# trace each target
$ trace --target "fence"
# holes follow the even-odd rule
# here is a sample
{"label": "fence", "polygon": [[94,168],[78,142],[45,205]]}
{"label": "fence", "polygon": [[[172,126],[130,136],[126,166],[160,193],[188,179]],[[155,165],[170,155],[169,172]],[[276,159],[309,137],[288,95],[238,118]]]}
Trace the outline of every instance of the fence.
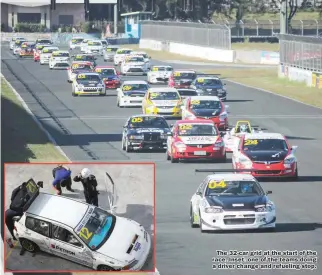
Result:
{"label": "fence", "polygon": [[281,64],[300,68],[304,69],[318,72],[322,72],[322,38],[313,37],[309,37],[294,35],[278,35],[280,46],[280,62]]}
{"label": "fence", "polygon": [[187,22],[177,22],[155,21],[141,21],[142,25],[141,32],[141,39],[148,39],[165,41],[181,43],[194,45],[201,46],[208,46],[220,49],[231,49],[231,41],[230,30],[226,25],[212,24],[193,23]]}
{"label": "fence", "polygon": [[[275,36],[275,34],[280,32],[280,20],[247,20],[238,22],[226,20],[214,20],[214,23],[224,25],[231,29],[231,37],[244,37],[251,36],[255,37],[262,36]],[[289,34],[299,35],[318,36],[322,31],[322,21],[316,20],[292,20],[291,24],[291,28],[289,30]]]}

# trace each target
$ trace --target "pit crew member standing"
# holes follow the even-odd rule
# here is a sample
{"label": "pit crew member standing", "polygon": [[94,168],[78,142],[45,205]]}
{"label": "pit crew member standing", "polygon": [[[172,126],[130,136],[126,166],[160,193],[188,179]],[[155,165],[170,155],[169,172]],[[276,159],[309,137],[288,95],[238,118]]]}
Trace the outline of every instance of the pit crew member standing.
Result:
{"label": "pit crew member standing", "polygon": [[98,206],[98,196],[99,192],[97,190],[97,182],[96,178],[91,172],[88,168],[84,168],[79,175],[75,176],[73,180],[76,182],[81,182],[83,186],[84,190],[84,194],[86,202],[86,203]]}
{"label": "pit crew member standing", "polygon": [[58,166],[54,168],[52,172],[54,179],[53,183],[53,187],[56,189],[57,195],[61,195],[62,193],[62,187],[66,187],[67,190],[71,192],[75,192],[74,191],[71,187],[72,183],[71,178],[71,171],[69,167],[61,165],[58,165]]}

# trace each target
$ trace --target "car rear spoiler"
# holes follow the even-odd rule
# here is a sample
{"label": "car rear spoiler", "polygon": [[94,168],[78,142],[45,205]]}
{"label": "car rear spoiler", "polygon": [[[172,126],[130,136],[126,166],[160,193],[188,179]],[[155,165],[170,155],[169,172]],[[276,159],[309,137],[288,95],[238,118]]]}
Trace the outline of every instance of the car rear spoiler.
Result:
{"label": "car rear spoiler", "polygon": [[250,172],[254,172],[258,170],[254,169],[224,169],[195,169],[195,172],[212,173],[216,174],[217,173],[237,173]]}
{"label": "car rear spoiler", "polygon": [[108,172],[105,172],[106,178],[105,176],[106,187],[109,182],[112,186],[112,192],[109,192],[107,197],[111,212],[114,213],[116,209],[117,198],[116,189],[114,181],[111,176]]}

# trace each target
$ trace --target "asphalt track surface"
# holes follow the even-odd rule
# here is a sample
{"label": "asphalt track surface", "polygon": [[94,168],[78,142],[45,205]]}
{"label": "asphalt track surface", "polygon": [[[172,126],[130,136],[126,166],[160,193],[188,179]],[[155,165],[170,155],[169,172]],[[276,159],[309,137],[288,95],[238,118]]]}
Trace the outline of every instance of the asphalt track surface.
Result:
{"label": "asphalt track surface", "polygon": [[[96,176],[98,182],[99,200],[99,206],[105,209],[110,209],[109,198],[111,199],[113,187],[109,179],[104,175],[107,171],[115,183],[115,207],[115,215],[132,219],[144,226],[153,241],[154,235],[154,164],[89,164],[85,166]],[[51,185],[52,179],[52,170],[55,166],[51,164],[8,164],[6,167],[6,177],[5,181],[6,187],[6,209],[9,207],[11,194],[14,189],[23,182],[32,177],[36,182],[40,180],[44,182],[44,186],[41,192],[53,194],[55,193]],[[40,252],[34,258],[31,253],[26,253],[22,258],[19,254],[20,250],[18,245],[16,249],[12,249],[11,254],[7,259],[5,267],[9,270],[92,270],[67,260],[62,259]],[[63,196],[84,201],[83,187],[81,183],[73,183],[72,187],[75,192],[69,192],[63,189]],[[153,253],[151,253],[143,270],[154,270],[154,264]],[[84,166],[80,164],[69,165],[72,172],[72,177],[78,174]],[[154,251],[152,246],[151,252]]]}
{"label": "asphalt track surface", "polygon": [[[201,234],[199,230],[190,228],[189,219],[189,200],[206,174],[195,174],[194,168],[231,168],[231,162],[223,164],[193,163],[184,163],[172,164],[166,161],[165,153],[124,153],[121,149],[121,137],[122,125],[130,115],[141,113],[141,109],[116,108],[115,91],[111,91],[108,97],[72,97],[65,71],[50,71],[47,66],[42,66],[29,60],[17,60],[5,48],[3,54],[2,73],[22,96],[36,116],[40,119],[46,128],[70,158],[76,161],[154,161],[157,166],[156,206],[157,222],[157,267],[161,274],[190,275],[202,274],[207,275],[215,272],[212,268],[212,258],[217,256],[215,250],[238,250],[242,251],[259,250],[313,250],[322,256],[322,217],[321,213],[322,175],[321,171],[322,149],[322,110],[241,85],[227,82],[228,100],[230,107],[230,120],[231,124],[240,119],[246,119],[272,132],[280,132],[287,136],[292,145],[298,145],[299,172],[300,178],[297,182],[279,181],[266,181],[262,183],[264,189],[273,191],[271,197],[277,206],[277,232],[273,233],[236,232],[209,234]],[[260,274],[289,274],[296,275],[308,271],[286,270],[262,270]],[[245,270],[221,270],[218,274],[249,274],[255,271]],[[322,266],[318,261],[318,269],[311,272],[313,274],[321,274]],[[210,67],[193,65],[196,70],[202,70]],[[187,65],[171,64],[176,68],[187,68]],[[154,61],[153,64],[164,64],[159,61]],[[129,79],[144,79],[141,77],[133,77]],[[102,60],[98,64],[105,64]]]}

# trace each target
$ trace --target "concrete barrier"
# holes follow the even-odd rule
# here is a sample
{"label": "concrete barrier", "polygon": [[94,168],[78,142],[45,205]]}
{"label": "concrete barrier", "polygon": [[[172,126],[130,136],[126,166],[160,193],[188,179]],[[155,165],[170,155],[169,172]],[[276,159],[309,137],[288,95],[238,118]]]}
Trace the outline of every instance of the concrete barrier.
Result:
{"label": "concrete barrier", "polygon": [[298,68],[289,66],[288,65],[280,64],[278,67],[278,76],[281,78],[286,78],[292,81],[300,82],[304,83],[309,87],[316,87],[316,83],[317,81],[314,82],[313,72],[311,71]]}
{"label": "concrete barrier", "polygon": [[279,65],[279,52],[258,51],[234,50],[229,50],[219,49],[208,47],[204,47],[192,45],[162,41],[143,39],[141,39],[139,44],[141,49],[149,49],[157,51],[166,51],[186,56],[195,57],[215,61],[231,63],[263,64],[270,65]]}

